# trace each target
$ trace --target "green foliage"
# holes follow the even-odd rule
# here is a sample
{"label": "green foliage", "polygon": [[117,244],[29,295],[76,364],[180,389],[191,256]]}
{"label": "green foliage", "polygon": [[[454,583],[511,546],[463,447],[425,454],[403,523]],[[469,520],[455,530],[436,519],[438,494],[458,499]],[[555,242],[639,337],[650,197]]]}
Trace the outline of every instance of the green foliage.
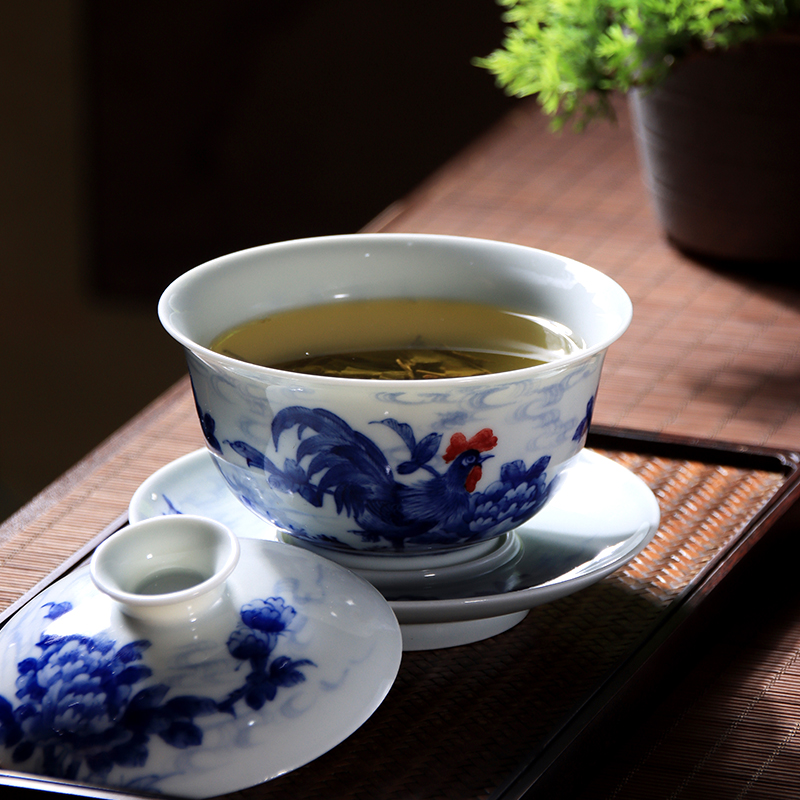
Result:
{"label": "green foliage", "polygon": [[779,28],[800,14],[800,0],[496,0],[504,8],[503,19],[509,24],[502,47],[484,58],[474,59],[476,64],[489,70],[508,94],[516,96],[535,95],[545,112],[553,117],[553,128],[560,128],[569,117],[575,119],[579,128],[596,116],[613,116],[609,99],[613,91],[626,92],[634,87],[651,87],[663,79],[675,62],[695,50],[725,49]]}

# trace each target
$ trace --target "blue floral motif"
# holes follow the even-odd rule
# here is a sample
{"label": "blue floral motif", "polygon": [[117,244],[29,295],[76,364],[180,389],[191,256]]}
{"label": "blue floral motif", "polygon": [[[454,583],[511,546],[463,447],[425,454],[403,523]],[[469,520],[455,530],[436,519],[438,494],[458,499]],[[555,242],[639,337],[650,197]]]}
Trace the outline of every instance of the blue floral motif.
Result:
{"label": "blue floral motif", "polygon": [[572,438],[573,441],[579,441],[587,435],[590,426],[594,408],[595,398],[593,395],[587,403],[585,415],[577,427]]}
{"label": "blue floral motif", "polygon": [[259,709],[267,702],[274,699],[280,686],[292,686],[306,679],[298,667],[314,664],[307,660],[294,661],[284,656],[269,662],[269,655],[273,652],[279,635],[288,629],[296,614],[295,610],[280,598],[271,598],[267,600],[259,600],[244,606],[241,612],[242,623],[230,636],[227,646],[231,655],[238,659],[249,661],[251,668],[244,685],[229,695],[219,706],[219,710],[234,713],[233,706],[242,698],[250,708]]}
{"label": "blue floral motif", "polygon": [[[293,686],[305,680],[301,667],[315,665],[310,660],[293,660],[286,656],[273,657],[280,635],[287,631],[298,612],[279,597],[249,602],[240,611],[240,622],[227,642],[228,653],[238,661],[249,661],[251,669],[242,686],[220,701],[197,695],[168,696],[171,688],[163,683],[145,683],[154,673],[143,661],[151,642],[142,639],[120,646],[108,636],[54,635],[42,634],[36,646],[40,653],[19,661],[15,707],[10,699],[0,696],[0,745],[12,750],[12,761],[20,764],[40,752],[42,773],[51,777],[94,780],[103,784],[114,767],[144,767],[149,757],[148,745],[154,735],[173,748],[182,749],[201,746],[204,734],[197,718],[217,713],[235,714],[235,704],[242,699],[253,710],[276,698],[279,688]],[[72,611],[70,602],[44,604],[44,619],[54,619]]]}
{"label": "blue floral motif", "polygon": [[399,483],[381,448],[367,436],[352,429],[345,421],[328,410],[292,406],[277,412],[272,423],[272,438],[276,451],[283,435],[295,428],[298,441],[295,457],[285,459],[282,467],[275,464],[262,452],[245,441],[223,441],[253,469],[264,470],[273,491],[298,495],[314,507],[321,507],[326,497],[333,497],[337,513],[352,517],[364,542],[387,541],[399,551],[412,539],[415,545],[431,543],[463,544],[516,527],[546,502],[550,489],[546,471],[551,456],[544,456],[529,466],[518,460],[502,465],[499,479],[483,492],[474,491],[482,474],[481,465],[498,441],[490,429],[483,429],[470,438],[459,432],[452,435],[443,458],[448,467],[441,471],[432,464],[444,436],[433,431],[419,440],[410,425],[391,418],[373,422],[392,429],[406,446],[410,456],[395,468],[400,476],[426,471],[428,477],[413,484]]}
{"label": "blue floral motif", "polygon": [[215,434],[216,423],[212,415],[208,412],[203,410],[200,405],[198,400],[193,381],[192,382],[192,388],[196,411],[201,427],[203,435],[209,447],[216,452],[221,453],[221,446]]}

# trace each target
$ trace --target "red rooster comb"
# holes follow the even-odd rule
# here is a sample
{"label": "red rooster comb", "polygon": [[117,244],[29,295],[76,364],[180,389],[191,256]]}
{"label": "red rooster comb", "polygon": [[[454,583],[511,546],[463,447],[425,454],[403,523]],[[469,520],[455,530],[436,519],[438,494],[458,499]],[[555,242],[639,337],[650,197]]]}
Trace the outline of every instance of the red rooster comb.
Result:
{"label": "red rooster comb", "polygon": [[473,449],[479,452],[486,452],[494,448],[497,444],[497,438],[489,428],[484,428],[468,440],[464,434],[459,432],[452,435],[447,449],[443,456],[443,460],[447,463],[449,463],[462,453],[468,450]]}

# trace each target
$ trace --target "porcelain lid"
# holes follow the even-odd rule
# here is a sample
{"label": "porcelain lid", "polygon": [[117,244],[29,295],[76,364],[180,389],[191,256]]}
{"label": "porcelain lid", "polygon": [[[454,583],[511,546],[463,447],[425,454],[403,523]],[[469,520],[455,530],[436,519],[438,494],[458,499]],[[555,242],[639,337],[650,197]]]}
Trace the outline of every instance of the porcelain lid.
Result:
{"label": "porcelain lid", "polygon": [[313,760],[352,734],[379,706],[395,680],[403,648],[397,619],[379,592],[361,578],[323,558],[280,543],[247,539],[241,541],[241,556],[218,602],[191,621],[141,619],[126,613],[120,602],[99,591],[92,581],[87,563],[49,587],[21,610],[0,633],[0,765],[7,769],[99,785],[193,797],[209,797],[258,784]]}

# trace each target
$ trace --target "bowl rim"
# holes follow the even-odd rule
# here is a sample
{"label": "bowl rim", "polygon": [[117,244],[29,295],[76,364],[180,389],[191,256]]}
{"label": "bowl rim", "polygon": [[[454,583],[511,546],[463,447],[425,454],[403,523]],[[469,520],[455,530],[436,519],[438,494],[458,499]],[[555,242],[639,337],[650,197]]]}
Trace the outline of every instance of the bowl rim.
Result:
{"label": "bowl rim", "polygon": [[187,350],[206,361],[231,370],[244,370],[253,375],[289,383],[300,383],[321,386],[375,387],[378,383],[383,391],[408,391],[414,384],[430,386],[430,381],[410,381],[406,379],[374,379],[315,375],[288,371],[252,363],[219,353],[196,341],[178,329],[172,322],[171,298],[188,283],[204,273],[219,270],[232,260],[247,255],[279,251],[300,245],[323,246],[328,242],[365,241],[398,241],[475,243],[527,251],[557,258],[570,266],[604,281],[618,295],[620,302],[619,314],[620,322],[613,333],[597,343],[551,362],[518,369],[482,375],[442,378],[435,379],[437,390],[488,383],[492,385],[516,382],[551,373],[558,373],[590,360],[605,350],[625,333],[633,318],[633,306],[629,295],[619,283],[601,271],[575,259],[542,249],[516,243],[475,237],[444,234],[414,233],[392,233],[339,234],[299,238],[251,247],[229,253],[202,263],[188,270],[171,282],[163,291],[158,302],[158,316],[167,333]]}

